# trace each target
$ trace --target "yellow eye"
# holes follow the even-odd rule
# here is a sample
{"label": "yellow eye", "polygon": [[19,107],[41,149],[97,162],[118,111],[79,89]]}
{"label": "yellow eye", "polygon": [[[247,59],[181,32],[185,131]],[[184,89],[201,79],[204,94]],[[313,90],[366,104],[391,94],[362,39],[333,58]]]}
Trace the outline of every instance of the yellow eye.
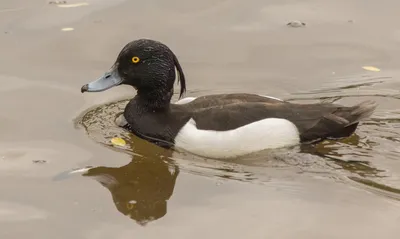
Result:
{"label": "yellow eye", "polygon": [[135,64],[139,62],[140,61],[139,57],[136,56],[132,58],[132,62]]}

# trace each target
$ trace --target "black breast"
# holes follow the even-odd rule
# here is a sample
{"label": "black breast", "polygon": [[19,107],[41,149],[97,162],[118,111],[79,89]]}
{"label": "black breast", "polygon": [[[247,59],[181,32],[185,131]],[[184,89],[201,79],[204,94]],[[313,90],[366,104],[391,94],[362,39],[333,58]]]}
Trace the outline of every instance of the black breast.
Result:
{"label": "black breast", "polygon": [[129,125],[126,128],[137,136],[165,148],[170,148],[174,146],[174,140],[179,131],[190,118],[191,114],[185,110],[185,107],[172,105],[166,109],[155,110],[151,110],[139,104],[133,99],[129,102],[124,111],[124,115]]}

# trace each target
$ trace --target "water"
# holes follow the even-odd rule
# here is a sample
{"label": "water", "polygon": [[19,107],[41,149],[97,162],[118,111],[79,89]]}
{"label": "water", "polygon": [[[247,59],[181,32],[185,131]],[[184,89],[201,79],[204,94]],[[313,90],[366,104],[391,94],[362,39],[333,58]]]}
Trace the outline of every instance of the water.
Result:
{"label": "water", "polygon": [[[122,179],[114,180],[112,184],[123,185],[128,184],[131,178],[142,178],[136,172],[143,161],[151,160],[149,165],[158,164],[164,171],[152,175],[166,175],[169,163],[178,171],[179,168],[190,173],[210,177],[219,177],[227,179],[245,181],[251,183],[269,183],[271,174],[268,172],[272,169],[291,170],[284,177],[296,177],[300,174],[307,174],[308,177],[319,178],[323,177],[339,183],[351,184],[382,196],[400,200],[400,190],[395,186],[400,185],[398,174],[400,167],[392,168],[393,161],[397,161],[400,151],[396,150],[399,136],[395,129],[399,127],[399,120],[393,119],[392,112],[378,112],[376,116],[362,123],[356,133],[348,138],[337,141],[326,140],[316,145],[302,145],[289,149],[267,150],[235,159],[213,160],[176,153],[172,156],[173,152],[156,147],[117,127],[114,123],[115,115],[122,112],[128,100],[123,100],[96,107],[77,119],[77,124],[83,127],[92,139],[108,147],[116,147],[120,150],[133,156],[131,163],[120,168],[103,169],[107,179],[119,177],[109,175],[126,175]],[[390,77],[360,77],[357,79],[346,78],[346,81],[340,80],[332,87],[313,91],[294,94],[287,100],[299,102],[337,102],[343,99],[354,98],[354,102],[359,101],[364,97],[380,98],[385,97],[397,100],[397,94],[380,96],[378,91],[371,91],[368,87],[392,81]],[[123,149],[110,143],[112,137],[120,137],[128,141],[128,146]],[[143,186],[138,183],[137,188],[145,187],[155,191],[161,190],[153,185]],[[154,198],[148,198],[149,202],[158,201],[158,196],[154,194]],[[127,193],[136,191],[133,184],[131,188],[126,188]],[[176,175],[172,173],[169,177],[174,178],[166,181],[175,182]],[[168,186],[171,190],[168,194],[170,198],[174,187]],[[140,210],[135,215],[140,218]],[[148,170],[146,164],[142,170]],[[153,220],[158,219],[156,215]],[[357,92],[353,93],[355,88]]]}
{"label": "water", "polygon": [[[247,2],[238,0],[221,1],[209,0],[190,2],[177,0],[132,1],[94,0],[84,7],[62,8],[37,0],[4,0],[0,5],[0,43],[3,47],[0,57],[0,238],[75,238],[79,239],[132,238],[353,238],[398,238],[400,233],[399,167],[399,93],[400,37],[398,26],[400,2],[396,1],[379,2],[356,0],[260,1]],[[121,86],[101,93],[81,94],[79,87],[103,74],[112,64],[121,48],[128,42],[141,37],[157,39],[169,45],[179,58],[187,77],[188,97],[215,93],[246,92],[268,95],[300,103],[326,101],[352,105],[368,99],[376,100],[379,106],[372,118],[363,122],[353,136],[340,141],[325,141],[313,147],[294,147],[289,149],[269,150],[233,160],[212,160],[158,148],[123,131],[113,125],[114,116],[135,93],[132,88]],[[128,143],[126,147],[113,147],[108,140],[115,136],[123,137]],[[292,28],[285,24],[297,20],[305,22],[306,27]],[[362,66],[380,67],[380,72],[365,71]],[[64,33],[62,28],[74,28]],[[79,172],[69,173],[75,169],[83,169]],[[70,4],[81,2],[70,0]]]}

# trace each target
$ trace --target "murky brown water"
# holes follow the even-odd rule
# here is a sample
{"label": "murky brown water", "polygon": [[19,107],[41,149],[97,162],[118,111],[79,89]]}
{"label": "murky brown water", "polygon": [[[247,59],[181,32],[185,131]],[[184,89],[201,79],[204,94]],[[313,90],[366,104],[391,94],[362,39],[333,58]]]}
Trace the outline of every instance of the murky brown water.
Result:
{"label": "murky brown water", "polygon": [[[117,238],[383,238],[394,239],[400,236],[400,150],[399,146],[400,122],[400,79],[400,32],[398,27],[400,2],[392,0],[383,2],[357,0],[251,1],[227,0],[183,1],[179,0],[161,1],[90,0],[86,6],[65,8],[39,0],[5,0],[0,2],[0,42],[3,46],[0,58],[0,238],[81,238],[90,239]],[[112,124],[113,114],[121,110],[134,91],[128,87],[120,87],[96,94],[80,94],[81,85],[97,77],[110,67],[121,48],[129,41],[143,37],[157,39],[169,45],[179,57],[188,79],[188,96],[227,92],[251,92],[269,95],[299,102],[333,101],[348,105],[367,99],[375,99],[380,105],[372,118],[361,125],[356,135],[339,142],[326,141],[314,147],[301,147],[263,152],[230,161],[208,160],[158,148],[121,131]],[[114,148],[108,140],[115,135],[124,137],[129,143],[125,148]],[[290,28],[285,24],[293,19],[306,22],[306,27]],[[92,166],[87,173],[68,174],[72,169]],[[366,71],[361,67],[370,65],[380,68],[381,72]],[[70,0],[69,4],[83,2]],[[60,31],[72,27],[73,31]]]}

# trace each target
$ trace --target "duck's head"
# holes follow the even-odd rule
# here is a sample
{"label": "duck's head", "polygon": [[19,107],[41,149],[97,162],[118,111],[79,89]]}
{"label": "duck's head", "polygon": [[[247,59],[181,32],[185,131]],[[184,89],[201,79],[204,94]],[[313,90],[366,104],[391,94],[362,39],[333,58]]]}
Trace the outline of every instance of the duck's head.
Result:
{"label": "duck's head", "polygon": [[137,90],[139,95],[157,97],[169,95],[172,91],[176,76],[175,67],[179,75],[178,79],[181,85],[180,98],[185,91],[185,79],[184,74],[176,56],[167,46],[160,42],[147,39],[140,39],[128,43],[121,51],[111,69],[98,79],[81,87],[81,92],[100,92],[122,84],[133,86]]}

